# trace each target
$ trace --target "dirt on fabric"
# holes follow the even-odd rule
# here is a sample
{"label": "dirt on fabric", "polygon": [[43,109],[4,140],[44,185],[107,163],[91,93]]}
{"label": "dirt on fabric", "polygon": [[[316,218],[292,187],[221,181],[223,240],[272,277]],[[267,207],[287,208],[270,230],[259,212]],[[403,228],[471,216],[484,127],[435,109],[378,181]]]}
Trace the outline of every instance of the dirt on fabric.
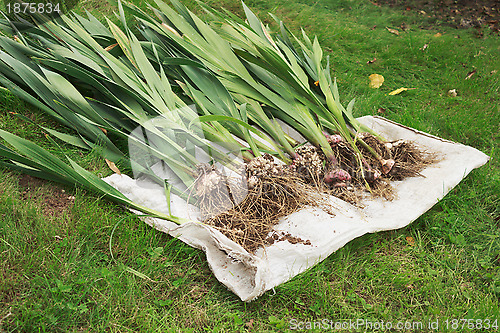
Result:
{"label": "dirt on fabric", "polygon": [[287,241],[292,244],[300,244],[312,246],[311,241],[309,240],[304,240],[298,237],[293,236],[289,233],[282,232],[278,232],[274,231],[271,236],[270,236],[266,239],[266,243],[270,245],[274,244],[276,242],[283,241]]}
{"label": "dirt on fabric", "polygon": [[19,179],[19,186],[21,191],[20,196],[22,200],[38,200],[41,196],[42,212],[45,217],[60,217],[73,206],[75,197],[66,193],[65,190],[55,186],[48,186],[48,181],[28,175],[22,175]]}
{"label": "dirt on fabric", "polygon": [[401,0],[373,0],[372,3],[378,6],[382,5],[400,9],[406,12],[426,16],[429,20],[431,26],[445,25],[452,26],[459,29],[474,28],[480,30],[487,26],[492,34],[500,34],[500,1],[496,0],[414,0],[407,1]]}

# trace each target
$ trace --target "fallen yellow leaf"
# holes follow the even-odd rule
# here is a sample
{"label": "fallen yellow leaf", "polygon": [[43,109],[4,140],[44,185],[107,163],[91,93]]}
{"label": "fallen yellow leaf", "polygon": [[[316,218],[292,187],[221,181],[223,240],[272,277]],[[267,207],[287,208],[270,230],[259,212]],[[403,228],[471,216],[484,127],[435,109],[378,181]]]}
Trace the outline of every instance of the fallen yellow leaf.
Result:
{"label": "fallen yellow leaf", "polygon": [[371,74],[369,77],[370,81],[369,86],[371,88],[378,88],[382,85],[384,81],[384,77],[382,75],[376,74]]}
{"label": "fallen yellow leaf", "polygon": [[401,34],[400,33],[398,30],[394,29],[393,29],[386,27],[387,30],[391,33],[397,35]]}
{"label": "fallen yellow leaf", "polygon": [[437,33],[433,36],[436,37],[437,37],[437,38],[442,36],[442,34],[441,33]]}
{"label": "fallen yellow leaf", "polygon": [[389,93],[388,95],[395,95],[399,94],[404,91],[413,89],[417,89],[415,88],[406,88],[402,87],[402,88],[397,89]]}
{"label": "fallen yellow leaf", "polygon": [[409,236],[408,237],[407,235],[406,240],[410,246],[414,246],[415,245],[415,241],[413,237]]}
{"label": "fallen yellow leaf", "polygon": [[120,171],[115,164],[115,163],[107,159],[105,159],[106,162],[109,168],[116,173],[120,175],[121,175],[121,172]]}

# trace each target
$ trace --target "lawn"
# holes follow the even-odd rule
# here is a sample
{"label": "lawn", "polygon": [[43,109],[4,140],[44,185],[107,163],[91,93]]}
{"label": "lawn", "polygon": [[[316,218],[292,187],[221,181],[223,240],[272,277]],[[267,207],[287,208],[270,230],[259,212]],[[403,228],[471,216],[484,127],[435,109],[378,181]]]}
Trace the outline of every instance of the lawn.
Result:
{"label": "lawn", "polygon": [[[285,331],[325,319],[324,323],[364,321],[362,326],[338,331],[371,331],[370,323],[403,323],[402,331],[415,331],[439,320],[439,330],[454,332],[468,328],[465,319],[473,319],[474,327],[500,325],[500,153],[498,149],[500,126],[500,36],[486,26],[481,29],[457,29],[418,12],[380,6],[361,0],[331,0],[305,1],[249,0],[245,3],[272,26],[268,12],[275,13],[296,33],[302,27],[311,35],[317,35],[332,64],[333,76],[337,77],[342,103],[356,97],[355,116],[378,115],[440,137],[472,146],[491,156],[490,162],[472,173],[429,211],[407,227],[399,230],[366,235],[354,240],[313,268],[272,290],[250,303],[243,303],[214,278],[202,252],[151,228],[124,209],[82,190],[75,190],[0,169],[0,332],[179,332]],[[35,124],[20,120],[10,112],[19,112],[38,124],[55,124],[37,110],[2,89],[0,93],[0,129],[6,129],[56,152]],[[104,176],[112,173],[96,151],[85,155],[64,145],[64,151],[91,172]],[[78,4],[74,9],[81,13],[85,8],[101,18],[113,15],[113,8],[100,1],[88,0]],[[241,5],[237,0],[208,1],[208,4],[242,14]],[[378,89],[368,88],[368,76],[374,73],[383,75],[386,82]],[[402,87],[415,88],[394,96],[387,93]],[[456,88],[456,98],[447,94]],[[193,0],[189,5],[199,12]],[[145,2],[137,0],[136,4],[145,6]],[[397,29],[398,35],[388,29]]]}

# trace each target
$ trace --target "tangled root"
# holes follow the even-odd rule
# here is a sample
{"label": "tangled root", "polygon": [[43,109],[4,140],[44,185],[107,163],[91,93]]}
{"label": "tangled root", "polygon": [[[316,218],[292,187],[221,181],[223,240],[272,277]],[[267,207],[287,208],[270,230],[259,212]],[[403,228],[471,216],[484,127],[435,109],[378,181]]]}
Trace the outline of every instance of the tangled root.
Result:
{"label": "tangled root", "polygon": [[[384,143],[372,135],[364,133],[364,141],[380,155],[384,159],[393,159],[395,162],[391,170],[385,176],[390,180],[402,180],[409,177],[423,176],[420,173],[423,169],[437,160],[435,155],[419,148],[414,144],[406,140],[400,140]],[[377,161],[363,149],[367,159],[370,159],[370,164],[376,165]]]}
{"label": "tangled root", "polygon": [[391,173],[389,175],[389,179],[394,180],[402,180],[409,177],[422,176],[420,173],[425,167],[437,161],[437,155],[421,150],[412,143],[404,140],[391,143],[392,146],[391,153],[396,162]]}
{"label": "tangled root", "polygon": [[[375,158],[358,140],[357,147],[362,156],[362,162],[356,158],[356,154],[353,148],[338,135],[325,135],[332,148],[335,158],[334,163],[327,161],[325,156],[317,149],[317,153],[323,161],[324,167],[321,172],[317,172],[317,176],[311,176],[311,168],[307,168],[306,176],[302,175],[303,179],[311,183],[310,179],[323,179],[319,187],[317,182],[313,182],[316,187],[323,188],[330,194],[338,197],[354,205],[361,206],[360,202],[363,190],[368,188],[373,197],[381,197],[392,201],[395,197],[395,193],[389,181],[394,180],[402,180],[408,177],[422,176],[419,172],[436,161],[435,156],[419,148],[412,143],[405,140],[399,140],[385,143],[369,133],[359,133],[358,136],[380,156],[382,160]],[[299,173],[305,169],[297,169]]]}
{"label": "tangled root", "polygon": [[253,252],[258,248],[269,243],[269,234],[281,218],[289,215],[307,206],[321,206],[325,200],[322,195],[303,182],[301,178],[285,172],[279,175],[273,175],[261,176],[256,186],[249,190],[244,200],[227,211],[220,213],[204,222],[219,230],[230,239],[239,244],[249,252]]}

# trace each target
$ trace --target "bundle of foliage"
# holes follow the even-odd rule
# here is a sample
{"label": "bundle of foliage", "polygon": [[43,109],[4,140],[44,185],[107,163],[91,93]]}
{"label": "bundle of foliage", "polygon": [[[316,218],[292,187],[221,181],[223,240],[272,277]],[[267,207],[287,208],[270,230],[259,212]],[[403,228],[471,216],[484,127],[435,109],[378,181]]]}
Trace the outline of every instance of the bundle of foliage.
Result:
{"label": "bundle of foliage", "polygon": [[[0,38],[0,84],[14,94],[42,110],[66,128],[64,132],[44,127],[48,140],[59,140],[85,150],[98,148],[104,159],[137,176],[147,176],[164,186],[168,204],[171,192],[200,207],[203,221],[225,232],[229,237],[253,251],[263,243],[269,231],[278,219],[306,205],[321,204],[321,193],[332,193],[348,199],[355,188],[375,189],[392,177],[414,176],[425,163],[422,153],[406,141],[388,142],[359,123],[352,115],[354,100],[345,109],[340,102],[337,85],[330,75],[329,59],[323,60],[323,53],[317,39],[312,40],[302,31],[302,40],[290,33],[277,17],[280,32],[272,37],[271,31],[244,5],[246,22],[230,13],[221,13],[205,6],[209,19],[205,22],[176,0],[171,0],[173,7],[159,1],[150,10],[157,18],[130,4],[116,3],[122,28],[108,19],[106,26],[89,13],[86,18],[73,14],[52,18],[33,16],[33,22],[1,20],[0,29],[5,33]],[[137,205],[112,187],[68,158],[68,164],[33,143],[1,130],[0,136],[15,149],[0,144],[0,164],[31,175],[89,189],[149,215],[181,223],[189,220]],[[283,130],[283,123],[292,128],[304,138],[304,142],[295,140]],[[138,24],[133,29],[125,18],[124,9],[133,12]],[[169,170],[167,179],[154,170],[158,164]]]}

